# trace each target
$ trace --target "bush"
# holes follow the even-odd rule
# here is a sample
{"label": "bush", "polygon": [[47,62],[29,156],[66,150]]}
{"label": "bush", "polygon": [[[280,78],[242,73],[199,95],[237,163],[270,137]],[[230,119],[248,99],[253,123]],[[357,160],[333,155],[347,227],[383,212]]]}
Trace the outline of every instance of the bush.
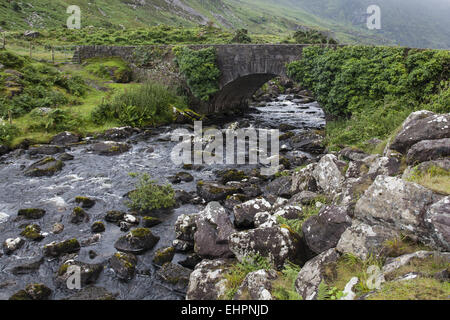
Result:
{"label": "bush", "polygon": [[0,51],[0,63],[4,65],[5,67],[9,68],[20,69],[25,65],[26,59],[22,57],[12,53],[8,51]]}
{"label": "bush", "polygon": [[251,43],[252,41],[252,40],[248,34],[248,30],[244,29],[240,29],[236,31],[234,36],[232,40],[231,39],[231,43]]}
{"label": "bush", "polygon": [[219,79],[221,72],[217,66],[216,49],[212,47],[199,50],[192,50],[186,47],[175,47],[174,50],[176,57],[176,61],[182,74],[186,77],[188,86],[195,97],[203,101],[208,101],[212,95],[219,91]]}
{"label": "bush", "polygon": [[173,207],[175,204],[175,192],[170,185],[161,186],[156,184],[156,181],[152,180],[148,174],[136,174],[132,173],[131,176],[139,178],[139,181],[135,190],[129,193],[129,200],[125,204],[132,210],[134,210],[140,213],[150,213],[151,211],[163,208],[164,209]]}
{"label": "bush", "polygon": [[9,144],[12,140],[13,138],[19,134],[19,132],[18,128],[13,125],[6,123],[2,120],[0,118],[0,143],[3,144]]}

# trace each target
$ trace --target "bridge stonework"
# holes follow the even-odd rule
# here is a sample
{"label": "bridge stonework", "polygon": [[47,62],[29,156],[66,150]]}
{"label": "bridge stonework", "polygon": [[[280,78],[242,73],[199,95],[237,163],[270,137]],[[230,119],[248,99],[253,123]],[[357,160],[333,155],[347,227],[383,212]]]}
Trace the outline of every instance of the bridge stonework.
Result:
{"label": "bridge stonework", "polygon": [[[274,45],[261,44],[231,44],[229,45],[187,45],[192,49],[199,49],[207,47],[215,47],[217,52],[217,62],[218,66],[221,71],[221,76],[219,80],[220,91],[214,95],[207,104],[201,107],[202,111],[206,113],[215,113],[225,111],[229,109],[243,108],[247,105],[247,101],[264,83],[277,76],[286,76],[286,64],[293,61],[301,59],[303,48],[309,45],[273,44]],[[102,57],[117,56],[122,58],[128,62],[133,63],[135,46],[81,46],[78,47],[74,58],[81,62],[86,59],[94,57]]]}

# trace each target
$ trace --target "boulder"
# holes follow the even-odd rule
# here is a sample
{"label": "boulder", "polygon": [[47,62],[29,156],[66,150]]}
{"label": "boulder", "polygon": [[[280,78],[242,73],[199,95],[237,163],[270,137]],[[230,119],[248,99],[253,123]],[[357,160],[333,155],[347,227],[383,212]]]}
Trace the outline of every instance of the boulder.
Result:
{"label": "boulder", "polygon": [[227,283],[228,281],[225,276],[227,275],[232,264],[231,260],[220,259],[215,260],[204,260],[198,264],[190,275],[188,289],[187,291],[186,300],[218,300],[223,297],[227,289]]}
{"label": "boulder", "polygon": [[43,155],[54,155],[59,153],[63,153],[65,150],[65,148],[60,146],[52,145],[34,145],[29,148],[28,153],[28,154],[33,156],[38,154]]}
{"label": "boulder", "polygon": [[277,178],[268,184],[265,188],[264,193],[268,195],[273,195],[283,197],[289,197],[291,196],[291,192],[292,180],[291,176],[283,176],[278,178]]}
{"label": "boulder", "polygon": [[312,174],[319,187],[327,194],[331,196],[335,196],[341,191],[342,185],[345,179],[342,170],[348,165],[343,161],[338,160],[337,157],[331,154],[328,154],[321,158]]}
{"label": "boulder", "polygon": [[450,156],[450,138],[444,138],[446,139],[432,140],[424,140],[417,143],[412,146],[409,150],[407,154],[407,163],[411,165],[427,161],[441,159],[445,158]]}
{"label": "boulder", "polygon": [[274,300],[271,294],[272,288],[272,284],[278,277],[278,273],[274,270],[259,270],[250,273],[246,276],[236,293],[233,300]]}
{"label": "boulder", "polygon": [[292,196],[293,197],[289,200],[289,204],[300,205],[309,205],[320,195],[316,193],[309,191],[303,191],[301,192],[296,194]]}
{"label": "boulder", "polygon": [[424,220],[429,232],[428,234],[424,233],[423,239],[434,247],[438,249],[446,251],[450,251],[450,196],[448,196],[435,203],[429,207],[425,215]]}
{"label": "boulder", "polygon": [[228,258],[233,256],[233,255],[229,248],[228,238],[235,230],[228,214],[224,208],[217,202],[210,202],[203,211],[197,214],[195,221],[196,225],[196,230],[194,235],[195,251],[198,255],[204,258]]}
{"label": "boulder", "polygon": [[354,148],[349,147],[342,149],[339,153],[339,154],[344,160],[358,162],[356,161],[361,161],[369,156],[368,154],[361,150]]}
{"label": "boulder", "polygon": [[184,267],[175,263],[167,262],[161,268],[156,271],[158,277],[174,286],[178,290],[184,292],[186,291],[188,286],[190,277],[192,270]]}
{"label": "boulder", "polygon": [[447,171],[450,171],[450,159],[445,159],[441,160],[436,160],[423,162],[416,166],[410,166],[403,172],[402,179],[406,180],[410,179],[413,175],[417,173],[422,174],[426,173],[433,167],[437,167]]}
{"label": "boulder", "polygon": [[118,278],[124,281],[131,281],[134,277],[138,260],[136,256],[131,253],[117,252],[110,259],[110,263],[111,267],[114,271]]}
{"label": "boulder", "polygon": [[191,254],[189,254],[185,259],[178,262],[181,266],[191,269],[195,269],[195,267],[203,260],[197,254],[193,253]]}
{"label": "boulder", "polygon": [[11,254],[15,251],[21,248],[25,242],[22,238],[19,237],[14,239],[13,238],[9,238],[4,241],[3,246],[3,250],[6,255],[10,255]]}
{"label": "boulder", "polygon": [[95,283],[99,277],[101,272],[103,271],[103,265],[99,264],[89,264],[77,261],[71,260],[67,260],[60,266],[57,277],[56,282],[60,287],[64,287],[69,279],[73,274],[72,268],[74,268],[73,270],[80,270],[80,285],[84,286]]}
{"label": "boulder", "polygon": [[324,279],[324,269],[327,264],[331,264],[337,262],[339,255],[337,251],[333,248],[322,253],[306,263],[302,268],[297,277],[295,284],[295,288],[298,294],[305,300],[313,300],[317,299],[318,288],[320,284]]}
{"label": "boulder", "polygon": [[107,130],[103,133],[97,136],[98,139],[101,139],[111,141],[121,141],[129,138],[134,134],[138,132],[139,132],[139,130],[128,126],[126,127],[122,127],[109,129]]}
{"label": "boulder", "polygon": [[292,175],[292,183],[290,193],[294,194],[298,193],[302,191],[308,191],[317,192],[318,188],[317,183],[313,175],[313,173],[317,167],[317,163],[312,163],[301,169],[297,172]]}
{"label": "boulder", "polygon": [[75,253],[79,251],[80,249],[80,244],[77,239],[69,239],[71,240],[66,240],[59,242],[54,241],[48,244],[43,247],[43,252],[45,256],[53,257],[57,257],[64,254]]}
{"label": "boulder", "polygon": [[18,212],[18,216],[30,220],[36,219],[40,219],[45,215],[46,211],[42,209],[34,208],[28,208],[26,209],[20,209]]}
{"label": "boulder", "polygon": [[303,217],[303,211],[302,207],[293,205],[287,205],[275,211],[276,212],[272,215],[276,218],[279,217],[290,220],[297,219]]}
{"label": "boulder", "polygon": [[32,177],[41,177],[45,176],[49,177],[52,176],[58,172],[61,171],[64,166],[64,164],[61,160],[57,160],[51,157],[47,157],[34,163],[28,167],[25,171],[25,176]]}
{"label": "boulder", "polygon": [[121,154],[127,152],[131,149],[131,146],[125,143],[116,142],[112,141],[104,141],[106,142],[101,142],[93,144],[88,150],[96,154],[104,156],[113,156]]}
{"label": "boulder", "polygon": [[213,181],[199,181],[197,184],[197,194],[207,202],[218,201],[225,200],[229,196],[234,194],[239,193],[240,190],[234,186],[227,186],[217,183]]}
{"label": "boulder", "polygon": [[419,111],[411,114],[404,122],[401,130],[394,140],[390,147],[392,149],[400,152],[406,154],[410,147],[419,142],[425,140],[432,140],[450,138],[450,114],[434,114],[427,111]]}
{"label": "boulder", "polygon": [[181,240],[194,242],[194,235],[196,231],[197,227],[196,226],[196,222],[197,214],[193,214],[189,215],[185,214],[181,214],[177,219],[175,223],[175,235],[176,239]]}
{"label": "boulder", "polygon": [[119,238],[114,245],[117,250],[122,252],[135,254],[137,255],[142,254],[149,250],[153,248],[160,239],[160,237],[153,235],[150,229],[146,228],[138,228],[132,230],[126,235]]}
{"label": "boulder", "polygon": [[275,226],[273,227],[261,228],[235,233],[230,236],[230,249],[236,256],[238,260],[242,262],[257,254],[268,259],[277,269],[281,270],[287,260],[293,262],[298,260],[299,240],[294,234],[284,227]]}
{"label": "boulder", "polygon": [[303,237],[310,250],[317,254],[319,254],[337,246],[342,234],[347,228],[351,226],[352,222],[351,218],[348,215],[348,207],[344,206],[332,206],[326,206],[322,208],[317,216],[313,216],[311,217],[303,223],[302,230]]}
{"label": "boulder", "polygon": [[365,260],[369,257],[370,254],[378,255],[381,251],[386,241],[391,240],[400,236],[400,233],[396,231],[381,225],[369,225],[358,220],[353,220],[352,226],[346,229],[342,235],[336,247],[336,250],[341,253],[349,253],[360,258],[360,259]]}
{"label": "boulder", "polygon": [[392,176],[398,175],[400,173],[401,165],[401,159],[398,157],[389,156],[391,157],[380,157],[374,160],[369,169],[368,174],[374,178],[379,175]]}
{"label": "boulder", "polygon": [[161,266],[168,262],[171,262],[174,257],[175,253],[175,248],[173,247],[168,247],[166,248],[161,248],[156,251],[153,259],[153,263],[157,265]]}
{"label": "boulder", "polygon": [[237,227],[242,228],[250,228],[254,227],[254,218],[257,213],[260,212],[270,211],[272,206],[268,201],[263,198],[257,198],[235,206],[233,209],[235,220],[234,222]]}
{"label": "boulder", "polygon": [[313,154],[321,154],[325,151],[325,147],[323,142],[324,138],[323,136],[315,133],[308,133],[293,137],[291,140],[291,146],[296,150],[301,150]]}
{"label": "boulder", "polygon": [[73,144],[80,142],[81,138],[79,135],[69,132],[65,131],[67,132],[62,132],[52,137],[50,143],[54,145],[61,146],[65,146]]}

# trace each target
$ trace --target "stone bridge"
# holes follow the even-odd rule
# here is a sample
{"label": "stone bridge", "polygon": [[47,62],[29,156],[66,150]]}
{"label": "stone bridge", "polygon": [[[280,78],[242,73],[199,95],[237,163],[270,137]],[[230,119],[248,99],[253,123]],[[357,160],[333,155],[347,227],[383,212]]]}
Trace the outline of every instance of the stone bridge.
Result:
{"label": "stone bridge", "polygon": [[[220,87],[220,91],[214,95],[207,104],[202,106],[201,111],[207,113],[212,113],[224,111],[237,108],[245,107],[249,98],[265,83],[276,76],[286,76],[286,63],[298,60],[302,57],[303,48],[309,45],[285,44],[263,44],[259,45],[251,44],[233,44],[229,45],[188,45],[192,49],[199,49],[212,46],[216,48],[217,52],[217,64],[222,73],[219,81]],[[86,59],[96,57],[118,56],[129,62],[133,63],[135,46],[125,47],[102,46],[79,46],[73,59],[81,62]],[[148,46],[149,49],[156,46]]]}

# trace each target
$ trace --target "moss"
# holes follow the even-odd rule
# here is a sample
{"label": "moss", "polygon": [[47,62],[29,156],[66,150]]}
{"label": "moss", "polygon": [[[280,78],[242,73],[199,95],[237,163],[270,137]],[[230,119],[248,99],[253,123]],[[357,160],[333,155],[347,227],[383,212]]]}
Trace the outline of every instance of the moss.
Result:
{"label": "moss", "polygon": [[134,269],[136,264],[136,259],[134,256],[120,252],[118,252],[114,254],[115,257],[121,261],[124,266],[128,269]]}
{"label": "moss", "polygon": [[144,217],[143,218],[143,224],[145,228],[150,228],[155,226],[163,222],[159,219],[154,217],[146,216]]}
{"label": "moss", "polygon": [[18,211],[18,215],[21,216],[25,217],[27,219],[39,219],[43,217],[45,215],[46,211],[42,209],[32,208],[28,208],[26,209],[21,209]]}
{"label": "moss", "polygon": [[381,290],[369,296],[366,300],[448,300],[450,293],[450,282],[441,282],[437,280],[428,278],[416,278],[416,279],[400,281],[395,281],[386,283],[382,286]]}
{"label": "moss", "polygon": [[94,206],[95,204],[95,200],[91,199],[87,197],[79,196],[78,195],[75,199],[75,202],[78,204],[82,204],[80,205],[84,208],[90,208]]}
{"label": "moss", "polygon": [[67,271],[70,265],[65,263],[66,264],[62,264],[59,269],[58,271],[58,275],[61,276],[65,274],[66,274]]}
{"label": "moss", "polygon": [[75,239],[66,240],[55,244],[54,248],[55,252],[60,253],[71,253],[76,252],[80,249],[80,245],[77,239],[73,238]]}
{"label": "moss", "polygon": [[151,233],[150,229],[146,228],[137,228],[132,230],[131,229],[130,234],[133,236],[131,237],[139,238],[143,238],[149,236]]}
{"label": "moss", "polygon": [[166,248],[157,250],[153,259],[153,262],[157,265],[162,265],[168,262],[172,261],[173,258],[175,254],[175,248],[171,247]]}
{"label": "moss", "polygon": [[35,241],[39,241],[43,239],[44,238],[41,233],[41,229],[39,225],[33,224],[31,225],[27,225],[23,231],[22,230],[21,235],[28,239]]}
{"label": "moss", "polygon": [[220,173],[222,183],[225,184],[230,181],[241,181],[248,178],[244,172],[239,170],[233,169],[229,170],[227,170],[221,174]]}
{"label": "moss", "polygon": [[95,221],[91,227],[91,231],[95,233],[97,233],[104,232],[105,230],[105,226],[103,222],[99,221],[96,222]]}

